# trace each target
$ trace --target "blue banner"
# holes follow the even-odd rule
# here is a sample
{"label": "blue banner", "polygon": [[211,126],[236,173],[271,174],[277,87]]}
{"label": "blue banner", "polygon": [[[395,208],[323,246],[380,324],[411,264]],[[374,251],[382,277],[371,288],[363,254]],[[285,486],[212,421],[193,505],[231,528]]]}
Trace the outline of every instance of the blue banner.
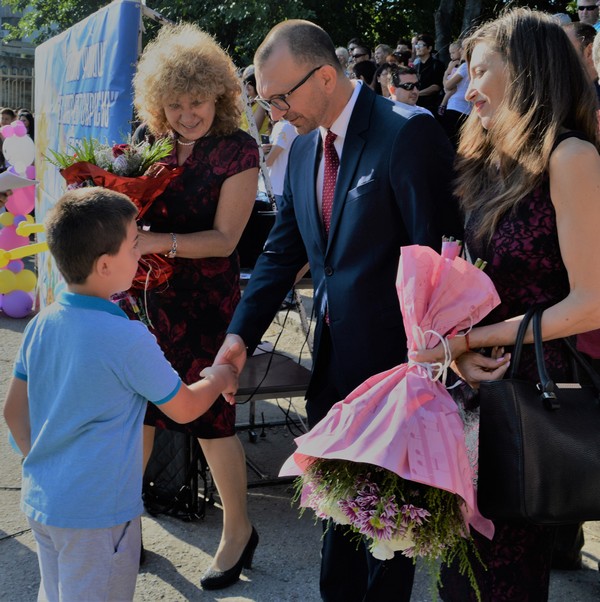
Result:
{"label": "blue banner", "polygon": [[[36,208],[36,219],[41,222],[46,212],[65,191],[66,186],[57,169],[44,158],[49,149],[67,153],[70,145],[84,138],[95,138],[101,142],[116,143],[124,142],[131,131],[132,109],[132,80],[138,55],[141,20],[141,5],[139,1],[121,0],[110,4],[69,29],[36,48],[35,61],[36,168],[39,185]],[[61,279],[48,254],[40,257],[38,282],[40,305],[52,302],[61,285]]]}

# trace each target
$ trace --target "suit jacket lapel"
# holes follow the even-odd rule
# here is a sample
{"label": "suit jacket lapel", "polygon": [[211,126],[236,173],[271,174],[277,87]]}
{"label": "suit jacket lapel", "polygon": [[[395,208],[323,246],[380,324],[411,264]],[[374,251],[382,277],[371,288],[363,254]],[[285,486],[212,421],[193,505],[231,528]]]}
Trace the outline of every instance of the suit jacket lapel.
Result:
{"label": "suit jacket lapel", "polygon": [[362,133],[368,130],[372,106],[376,95],[367,86],[363,84],[350,118],[343,148],[335,191],[330,228],[327,244],[328,249],[335,236],[338,225],[340,221],[347,195],[350,189],[352,180],[357,168],[366,140]]}

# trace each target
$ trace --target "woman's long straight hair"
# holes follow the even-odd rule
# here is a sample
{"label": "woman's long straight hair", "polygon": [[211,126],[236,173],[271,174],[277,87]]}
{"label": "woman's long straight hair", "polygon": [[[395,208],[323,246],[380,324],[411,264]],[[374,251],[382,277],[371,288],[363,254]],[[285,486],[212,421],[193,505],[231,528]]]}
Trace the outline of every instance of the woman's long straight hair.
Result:
{"label": "woman's long straight hair", "polygon": [[558,135],[565,130],[577,130],[599,148],[595,93],[579,57],[564,31],[547,14],[522,8],[510,10],[497,19],[481,26],[465,42],[466,57],[469,64],[475,46],[482,42],[502,55],[506,66],[507,84],[505,95],[488,130],[483,128],[476,112],[472,112],[462,130],[456,161],[457,178],[456,192],[467,214],[477,208],[481,215],[475,236],[490,239],[501,216],[515,207],[521,199],[541,183],[547,172],[551,153]]}

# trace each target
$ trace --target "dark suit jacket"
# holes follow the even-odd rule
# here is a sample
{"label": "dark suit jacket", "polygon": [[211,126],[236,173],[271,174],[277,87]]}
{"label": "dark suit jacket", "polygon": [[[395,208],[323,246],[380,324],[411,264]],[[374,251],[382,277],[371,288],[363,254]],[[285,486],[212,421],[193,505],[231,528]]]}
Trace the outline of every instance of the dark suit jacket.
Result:
{"label": "dark suit jacket", "polygon": [[342,154],[335,195],[329,237],[325,236],[316,200],[315,185],[321,150],[321,139],[318,130],[297,138],[291,148],[282,203],[275,223],[228,330],[241,336],[251,351],[275,315],[297,272],[308,260],[313,280],[317,325],[315,332],[315,358],[317,362],[325,308],[329,311],[331,339],[341,367],[337,387],[344,396],[369,376],[403,362],[406,354],[406,341],[395,283],[401,246],[415,244],[428,245],[440,250],[442,235],[462,236],[462,225],[451,190],[453,151],[441,128],[432,117],[420,115],[406,119],[395,112],[395,105],[363,85],[351,116]]}

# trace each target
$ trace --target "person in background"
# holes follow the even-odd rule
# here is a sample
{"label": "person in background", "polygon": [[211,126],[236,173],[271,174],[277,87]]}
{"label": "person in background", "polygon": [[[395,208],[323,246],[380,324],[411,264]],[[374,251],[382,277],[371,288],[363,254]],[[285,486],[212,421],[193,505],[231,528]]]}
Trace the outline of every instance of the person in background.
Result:
{"label": "person in background", "polygon": [[389,86],[389,90],[391,98],[396,101],[398,107],[403,115],[408,116],[415,114],[423,114],[433,116],[431,112],[424,108],[417,105],[419,94],[419,79],[415,69],[410,67],[399,67],[392,71]]}
{"label": "person in background", "polygon": [[346,75],[348,75],[348,70],[350,58],[350,53],[346,48],[342,47],[338,47],[336,50],[336,55]]}
{"label": "person in background", "polygon": [[[464,237],[469,256],[487,261],[486,271],[496,288],[502,303],[469,332],[469,337],[455,337],[447,341],[460,378],[476,389],[481,381],[502,378],[511,354],[492,355],[478,351],[513,346],[523,314],[532,306],[545,305],[542,323],[545,363],[555,382],[569,382],[572,360],[561,339],[600,327],[600,232],[600,158],[595,95],[581,61],[563,29],[548,15],[519,7],[480,27],[464,42],[470,82],[466,97],[474,107],[462,130],[458,149],[456,192],[468,217]],[[479,557],[472,561],[482,602],[547,600],[556,528],[517,520],[496,520],[492,541],[473,533]],[[455,564],[442,569],[442,586],[439,592],[443,601],[461,602],[476,601],[477,594]],[[534,345],[525,345],[515,378],[538,382]],[[430,363],[445,356],[442,345],[433,350],[410,353],[411,359]],[[533,342],[531,325],[523,342]]]}
{"label": "person in background", "polygon": [[203,369],[204,379],[187,387],[165,358],[154,337],[138,321],[131,321],[111,300],[111,296],[130,287],[137,269],[140,255],[136,222],[137,208],[126,196],[97,186],[68,191],[49,212],[44,223],[49,248],[67,285],[68,290],[27,324],[4,406],[4,417],[24,459],[22,463],[23,484],[21,505],[36,541],[41,578],[38,600],[133,600],[140,558],[142,494],[142,422],[148,400],[176,421],[187,422],[206,412],[222,392],[230,394],[237,389],[237,374],[226,366]]}
{"label": "person in background", "polygon": [[378,83],[379,87],[381,91],[381,95],[386,98],[390,98],[389,84],[390,86],[392,72],[397,68],[397,63],[388,63],[386,62],[378,67],[375,73],[375,78]]}
{"label": "person in background", "polygon": [[[254,101],[257,95],[256,86],[256,80],[254,72],[254,65],[249,65],[244,71],[242,75],[242,82],[245,87],[246,94],[248,99],[249,106],[250,106],[259,135],[268,135],[270,128],[270,122],[267,113]],[[243,131],[250,132],[246,113],[244,110],[241,117],[241,123],[240,127]]]}
{"label": "person in background", "polygon": [[413,63],[419,77],[420,84],[418,105],[427,109],[432,113],[436,115],[441,98],[440,94],[443,89],[443,78],[445,67],[443,63],[433,56],[434,44],[433,38],[428,34],[420,34],[415,45],[416,56],[420,61]]}
{"label": "person in background", "polygon": [[[0,126],[9,125],[16,120],[16,114],[14,110],[10,108],[6,107],[0,110]],[[1,135],[0,138],[1,140]]]}
{"label": "person in background", "polygon": [[363,60],[354,63],[352,67],[352,71],[356,80],[360,80],[370,87],[373,88],[372,84],[374,80],[376,73],[376,68],[374,62],[370,60]]}
{"label": "person in background", "polygon": [[446,91],[446,82],[456,71],[461,62],[461,43],[457,41],[449,44],[449,52],[450,60],[443,75],[444,95],[437,111],[438,115],[442,116],[445,112],[448,100],[455,91],[454,87],[449,90],[451,91]]}
{"label": "person in background", "polygon": [[580,22],[588,24],[594,27],[596,31],[600,31],[600,25],[599,16],[600,12],[598,4],[593,2],[593,0],[580,0],[577,5],[579,23]]}
{"label": "person in background", "polygon": [[598,73],[592,55],[592,50],[594,41],[597,36],[596,29],[587,23],[575,22],[562,26],[574,47],[583,61],[584,67],[593,85],[598,101],[598,107],[600,110],[600,84],[598,80]]}
{"label": "person in background", "polygon": [[441,115],[441,122],[452,144],[456,148],[458,144],[458,138],[460,129],[466,120],[471,111],[471,103],[465,97],[470,81],[467,64],[462,58],[462,48],[459,42],[459,55],[461,59],[458,66],[452,75],[445,81],[444,88],[446,94],[445,98],[447,103],[445,111]]}
{"label": "person in background", "polygon": [[373,55],[376,70],[370,83],[369,83],[372,88],[377,94],[385,96],[383,89],[379,81],[379,70],[386,62],[388,57],[392,52],[392,48],[385,44],[378,44],[375,49]]}
{"label": "person in background", "polygon": [[26,109],[19,109],[17,115],[17,119],[23,122],[27,129],[27,133],[33,141],[34,139],[34,128],[35,126],[34,117],[32,113]]}
{"label": "person in background", "polygon": [[[395,283],[401,245],[422,244],[440,248],[442,234],[461,237],[462,223],[451,194],[453,151],[440,126],[432,118],[419,115],[406,119],[395,112],[394,104],[373,92],[369,86],[346,78],[337,60],[334,45],[325,31],[309,21],[288,20],[274,27],[257,50],[254,58],[260,102],[270,110],[273,120],[287,119],[299,134],[291,148],[280,210],[215,362],[234,361],[239,371],[244,366],[247,352],[252,353],[295,280],[298,272],[308,261],[315,291],[314,305],[317,319],[314,341],[315,362],[307,392],[307,415],[311,429],[329,409],[368,377],[401,363],[405,355],[406,341]],[[324,533],[321,560],[320,592],[325,602],[354,602],[368,600],[380,602],[408,602],[414,574],[413,561],[399,554],[384,563],[375,559],[362,542],[347,536],[346,529],[330,526]]]}
{"label": "person in background", "polygon": [[385,62],[387,56],[392,53],[392,48],[388,45],[384,44],[380,44],[375,47],[374,53],[374,58],[376,66],[379,66]]}
{"label": "person in background", "polygon": [[[0,109],[0,126],[10,125],[16,118],[16,113],[10,108],[5,108]],[[4,156],[2,152],[2,147],[4,139],[0,133],[0,172],[5,171],[8,167]]]}
{"label": "person in background", "polygon": [[[138,304],[146,308],[153,332],[165,354],[184,382],[194,383],[203,368],[212,364],[240,296],[239,277],[240,267],[236,247],[252,211],[257,193],[259,156],[255,139],[239,129],[241,110],[241,88],[234,64],[212,37],[192,24],[162,27],[156,39],[147,45],[140,58],[134,80],[134,102],[138,115],[155,137],[171,137],[175,147],[166,164],[182,167],[181,174],[171,181],[163,194],[156,199],[144,217],[150,228],[139,233],[139,246],[142,256],[157,253],[166,256],[174,269],[167,286],[145,291]],[[144,457],[146,464],[151,452],[155,427],[183,431],[199,439],[223,506],[223,530],[220,543],[211,565],[200,581],[204,589],[216,589],[226,587],[237,581],[243,567],[248,566],[259,539],[247,515],[246,469],[244,449],[235,433],[235,407],[220,397],[207,413],[194,422],[179,426],[150,404],[146,417]]]}
{"label": "person in background", "polygon": [[292,124],[283,118],[275,123],[272,129],[271,140],[271,144],[265,162],[269,170],[269,174],[274,195],[278,207],[281,207],[285,175],[287,167],[289,152],[292,144],[297,136],[297,132]]}

